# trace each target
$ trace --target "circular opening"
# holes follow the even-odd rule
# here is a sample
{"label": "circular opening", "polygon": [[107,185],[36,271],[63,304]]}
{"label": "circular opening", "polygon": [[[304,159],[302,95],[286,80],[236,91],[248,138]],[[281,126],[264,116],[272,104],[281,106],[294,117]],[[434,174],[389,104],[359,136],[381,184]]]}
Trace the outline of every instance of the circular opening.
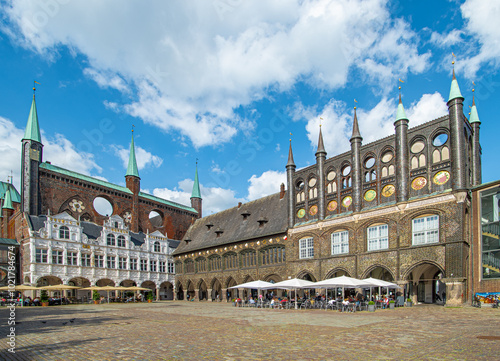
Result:
{"label": "circular opening", "polygon": [[296,187],[298,191],[300,191],[304,189],[304,182],[301,180],[300,180],[296,183]]}
{"label": "circular opening", "polygon": [[96,212],[102,216],[107,216],[112,215],[113,211],[113,207],[111,203],[106,199],[102,197],[96,197],[93,202],[93,206]]}
{"label": "circular opening", "polygon": [[342,170],[342,174],[343,176],[347,176],[351,171],[351,166],[345,166]]}
{"label": "circular opening", "polygon": [[433,141],[433,145],[437,147],[442,145],[446,143],[448,139],[448,135],[445,133],[441,133],[434,137]]}
{"label": "circular opening", "polygon": [[149,214],[149,220],[151,224],[155,227],[160,227],[163,225],[163,221],[161,215],[156,211],[151,211]]}
{"label": "circular opening", "polygon": [[375,158],[371,157],[369,158],[365,161],[365,167],[367,168],[371,168],[375,163]]}
{"label": "circular opening", "polygon": [[311,178],[309,181],[309,187],[314,187],[316,184],[316,178]]}
{"label": "circular opening", "polygon": [[336,172],[334,171],[330,171],[327,175],[327,180],[330,181],[334,179],[335,179],[336,175]]}
{"label": "circular opening", "polygon": [[418,153],[422,151],[425,147],[425,143],[422,141],[416,141],[411,147],[411,152],[414,153]]}
{"label": "circular opening", "polygon": [[385,153],[382,156],[382,162],[386,163],[392,160],[393,156],[393,153],[389,151]]}

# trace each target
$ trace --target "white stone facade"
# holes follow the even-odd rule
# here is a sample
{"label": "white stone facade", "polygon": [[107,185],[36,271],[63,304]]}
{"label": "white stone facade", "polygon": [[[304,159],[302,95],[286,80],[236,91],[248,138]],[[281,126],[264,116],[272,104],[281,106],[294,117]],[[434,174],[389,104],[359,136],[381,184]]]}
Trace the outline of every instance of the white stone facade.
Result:
{"label": "white stone facade", "polygon": [[29,262],[23,261],[23,281],[36,285],[52,283],[52,277],[57,277],[65,284],[75,284],[88,281],[91,286],[108,284],[129,286],[133,284],[154,289],[158,298],[167,299],[173,297],[174,271],[174,264],[170,255],[173,251],[166,236],[157,231],[150,234],[132,234],[123,219],[116,215],[109,217],[103,226],[78,221],[65,212],[57,215],[45,217],[44,226],[38,229],[30,229],[29,243],[24,244],[24,257],[29,256]]}

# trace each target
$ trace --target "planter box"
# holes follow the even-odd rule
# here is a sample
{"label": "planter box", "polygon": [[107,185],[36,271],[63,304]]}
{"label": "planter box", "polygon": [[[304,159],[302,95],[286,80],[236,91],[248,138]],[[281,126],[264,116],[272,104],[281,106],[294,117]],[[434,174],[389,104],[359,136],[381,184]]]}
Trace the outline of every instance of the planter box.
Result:
{"label": "planter box", "polygon": [[44,307],[48,307],[49,306],[49,302],[41,302],[41,306]]}
{"label": "planter box", "polygon": [[98,300],[94,300],[94,304],[98,304],[101,302]]}
{"label": "planter box", "polygon": [[148,299],[148,303],[152,303],[152,300],[150,299]]}
{"label": "planter box", "polygon": [[368,311],[371,312],[375,312],[375,305],[368,305]]}
{"label": "planter box", "polygon": [[412,307],[412,302],[405,302],[405,306],[408,307]]}
{"label": "planter box", "polygon": [[395,303],[389,303],[389,309],[395,309]]}

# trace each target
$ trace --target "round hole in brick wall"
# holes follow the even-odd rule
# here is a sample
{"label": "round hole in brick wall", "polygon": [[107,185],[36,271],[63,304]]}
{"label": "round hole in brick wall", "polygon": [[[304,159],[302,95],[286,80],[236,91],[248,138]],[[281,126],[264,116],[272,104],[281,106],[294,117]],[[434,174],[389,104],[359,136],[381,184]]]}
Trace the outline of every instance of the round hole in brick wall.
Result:
{"label": "round hole in brick wall", "polygon": [[156,211],[151,211],[149,214],[149,218],[150,222],[153,227],[161,227],[163,224],[163,220],[161,215]]}
{"label": "round hole in brick wall", "polygon": [[93,206],[96,212],[103,216],[109,216],[113,214],[113,207],[111,203],[105,198],[101,197],[96,197],[93,202]]}

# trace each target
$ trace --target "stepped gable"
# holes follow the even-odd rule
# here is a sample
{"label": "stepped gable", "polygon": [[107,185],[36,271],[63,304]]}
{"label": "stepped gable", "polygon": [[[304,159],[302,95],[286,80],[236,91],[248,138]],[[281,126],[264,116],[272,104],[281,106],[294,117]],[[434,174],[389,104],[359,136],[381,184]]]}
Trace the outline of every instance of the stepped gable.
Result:
{"label": "stepped gable", "polygon": [[288,208],[286,195],[280,200],[280,193],[276,193],[229,209],[197,220],[188,230],[181,242],[179,246],[173,254],[178,255],[187,252],[224,245],[241,241],[263,237],[285,232],[287,231]]}

